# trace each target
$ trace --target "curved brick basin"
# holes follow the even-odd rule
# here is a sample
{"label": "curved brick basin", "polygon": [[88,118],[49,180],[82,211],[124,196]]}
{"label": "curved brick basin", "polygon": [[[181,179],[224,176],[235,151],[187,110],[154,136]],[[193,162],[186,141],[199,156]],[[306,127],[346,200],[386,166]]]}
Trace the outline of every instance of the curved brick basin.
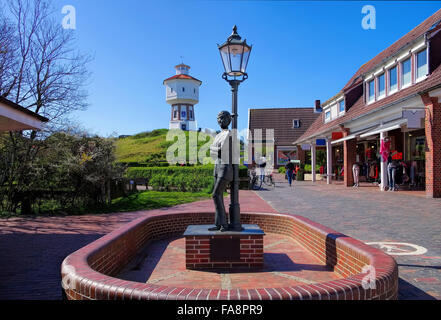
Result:
{"label": "curved brick basin", "polygon": [[[398,288],[398,270],[395,260],[381,251],[300,216],[280,214],[241,213],[242,223],[258,225],[268,234],[265,239],[265,269],[240,275],[233,273],[229,274],[227,289],[217,288],[208,281],[203,281],[204,276],[208,280],[218,276],[222,284],[222,274],[210,272],[190,271],[185,276],[179,266],[179,255],[183,263],[185,256],[182,235],[188,225],[195,224],[210,224],[213,219],[213,213],[177,213],[173,214],[157,214],[135,220],[68,256],[62,264],[62,280],[67,299],[191,299],[206,300],[227,299],[231,300],[272,299],[396,299]],[[137,278],[144,271],[141,266],[138,273],[133,273],[137,265],[146,264],[147,259],[140,259],[148,250],[159,251],[157,267],[153,266],[145,279]],[[363,267],[370,265],[370,274],[375,276],[375,290],[362,285],[368,273],[362,273]],[[281,281],[269,280],[273,273],[283,271]],[[192,272],[198,272],[200,281],[191,282]],[[297,273],[301,269],[312,269],[316,274],[305,272]],[[283,259],[285,250],[290,259]],[[169,259],[169,268],[163,266]],[[149,284],[145,282],[149,276]]]}

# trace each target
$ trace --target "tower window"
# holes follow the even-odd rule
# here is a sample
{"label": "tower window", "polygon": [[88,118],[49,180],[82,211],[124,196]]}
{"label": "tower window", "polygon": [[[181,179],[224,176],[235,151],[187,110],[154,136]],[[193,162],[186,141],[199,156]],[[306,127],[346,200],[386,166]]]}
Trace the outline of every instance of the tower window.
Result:
{"label": "tower window", "polygon": [[185,87],[182,87],[182,91],[185,92]]}

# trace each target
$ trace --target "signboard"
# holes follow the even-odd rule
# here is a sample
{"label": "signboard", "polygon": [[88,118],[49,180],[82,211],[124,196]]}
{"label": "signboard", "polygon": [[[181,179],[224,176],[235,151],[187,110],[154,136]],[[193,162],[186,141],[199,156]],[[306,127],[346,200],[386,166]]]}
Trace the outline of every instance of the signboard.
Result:
{"label": "signboard", "polygon": [[343,138],[343,132],[332,132],[332,140],[338,140],[342,138]]}
{"label": "signboard", "polygon": [[308,144],[303,144],[301,147],[303,151],[309,151],[310,149],[310,145]]}
{"label": "signboard", "polygon": [[281,147],[283,148],[278,147],[277,150],[277,165],[282,166],[283,166],[287,164],[289,160],[293,160],[297,159],[297,148],[293,147],[289,148],[287,147],[285,148]]}
{"label": "signboard", "polygon": [[326,139],[317,139],[316,142],[316,146],[326,146]]}

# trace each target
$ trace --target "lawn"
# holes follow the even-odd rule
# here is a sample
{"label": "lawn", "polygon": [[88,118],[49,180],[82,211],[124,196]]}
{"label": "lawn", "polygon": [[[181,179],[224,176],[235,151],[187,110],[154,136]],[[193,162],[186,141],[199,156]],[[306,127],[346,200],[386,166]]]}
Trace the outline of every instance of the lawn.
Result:
{"label": "lawn", "polygon": [[[112,200],[112,204],[107,206],[96,206],[73,208],[61,208],[59,202],[52,200],[46,200],[41,204],[39,215],[73,215],[96,214],[119,212],[125,212],[156,209],[166,207],[170,207],[181,204],[193,202],[210,198],[212,194],[205,192],[170,192],[147,191],[135,193],[127,197],[123,197]],[[19,212],[14,214],[5,212],[0,212],[0,218],[8,218],[16,216],[21,216]]]}
{"label": "lawn", "polygon": [[170,207],[181,204],[193,202],[210,198],[211,194],[204,192],[169,192],[149,191],[136,193],[127,197],[114,199],[111,205],[100,211],[103,212],[124,212],[156,209],[164,207]]}

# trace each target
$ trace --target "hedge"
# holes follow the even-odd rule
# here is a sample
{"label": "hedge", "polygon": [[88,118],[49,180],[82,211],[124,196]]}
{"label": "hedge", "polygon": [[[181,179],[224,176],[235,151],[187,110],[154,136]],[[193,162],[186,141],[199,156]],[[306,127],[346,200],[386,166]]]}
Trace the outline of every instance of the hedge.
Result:
{"label": "hedge", "polygon": [[[140,178],[147,179],[149,186],[153,187],[154,190],[169,191],[173,190],[194,192],[201,191],[211,192],[213,185],[213,174],[214,166],[205,165],[207,166],[182,167],[178,166],[160,167],[129,167],[125,176],[130,179],[135,179]],[[244,166],[239,166],[239,177],[248,177],[248,169]]]}

